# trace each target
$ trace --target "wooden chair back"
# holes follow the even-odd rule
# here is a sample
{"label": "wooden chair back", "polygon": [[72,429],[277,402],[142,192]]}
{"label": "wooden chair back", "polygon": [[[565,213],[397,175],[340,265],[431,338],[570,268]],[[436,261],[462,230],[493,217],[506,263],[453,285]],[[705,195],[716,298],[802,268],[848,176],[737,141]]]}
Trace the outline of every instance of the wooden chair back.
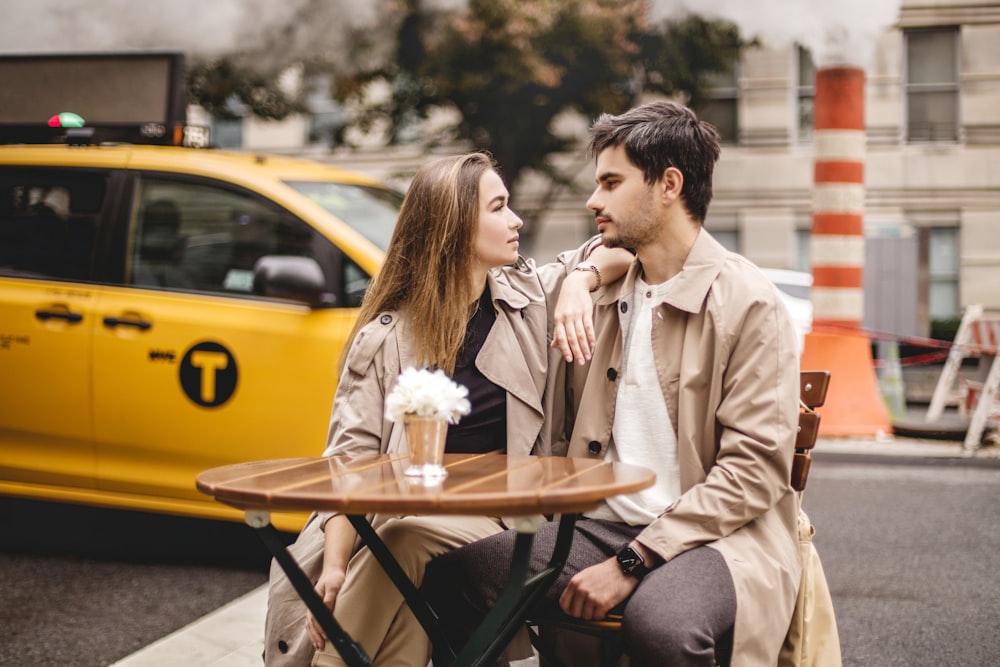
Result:
{"label": "wooden chair back", "polygon": [[819,431],[820,415],[814,410],[822,406],[826,398],[830,377],[830,371],[801,371],[800,376],[800,409],[791,476],[791,486],[797,491],[802,492],[806,485],[811,462],[811,451],[815,446]]}
{"label": "wooden chair back", "polygon": [[[800,371],[800,406],[798,428],[794,445],[793,462],[790,481],[792,488],[799,492],[803,491],[807,483],[811,462],[811,451],[815,446],[819,431],[820,415],[814,410],[822,406],[826,399],[830,378],[830,371]],[[539,627],[550,626],[569,630],[600,638],[600,662],[603,667],[612,667],[621,655],[619,640],[621,615],[610,615],[606,619],[599,621],[586,621],[566,616],[529,620],[527,624]],[[560,664],[543,644],[534,630],[529,628],[532,642],[549,664],[556,665]]]}

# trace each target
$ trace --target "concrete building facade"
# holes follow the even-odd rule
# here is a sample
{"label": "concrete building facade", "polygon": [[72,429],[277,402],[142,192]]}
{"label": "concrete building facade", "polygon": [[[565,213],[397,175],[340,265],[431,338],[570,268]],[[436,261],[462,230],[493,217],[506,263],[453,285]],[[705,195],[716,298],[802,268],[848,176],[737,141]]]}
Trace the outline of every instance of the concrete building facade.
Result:
{"label": "concrete building facade", "polygon": [[[1000,3],[977,0],[903,0],[896,23],[880,35],[865,70],[864,263],[864,327],[901,336],[928,336],[936,323],[959,319],[965,306],[979,303],[988,309],[1000,309]],[[799,45],[772,46],[765,43],[748,51],[730,78],[722,77],[714,100],[701,114],[720,128],[724,138],[723,154],[716,172],[715,195],[705,226],[725,244],[762,266],[809,271],[814,184],[812,119],[815,70],[809,51]],[[246,120],[240,144],[245,148],[295,151],[375,175],[402,185],[427,156],[417,145],[325,151],[305,144],[309,121],[298,118],[280,126]],[[563,191],[543,219],[537,220],[529,252],[542,260],[592,234],[592,215],[583,207],[593,183],[593,165],[584,152],[587,120],[565,119],[580,132],[581,150],[559,157],[561,167],[574,175],[574,186]],[[530,180],[518,186],[516,208],[533,209],[544,185]]]}

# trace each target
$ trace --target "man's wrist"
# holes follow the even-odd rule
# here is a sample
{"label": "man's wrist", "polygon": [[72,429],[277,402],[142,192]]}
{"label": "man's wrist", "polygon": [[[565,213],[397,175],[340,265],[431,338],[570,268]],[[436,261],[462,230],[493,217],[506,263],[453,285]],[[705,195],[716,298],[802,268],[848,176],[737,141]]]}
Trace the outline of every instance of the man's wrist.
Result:
{"label": "man's wrist", "polygon": [[621,570],[624,575],[632,577],[640,581],[646,576],[650,570],[640,552],[629,544],[627,544],[616,553],[616,561]]}
{"label": "man's wrist", "polygon": [[628,545],[631,547],[642,557],[646,565],[650,569],[652,569],[663,563],[663,559],[658,554],[641,543],[634,540]]}

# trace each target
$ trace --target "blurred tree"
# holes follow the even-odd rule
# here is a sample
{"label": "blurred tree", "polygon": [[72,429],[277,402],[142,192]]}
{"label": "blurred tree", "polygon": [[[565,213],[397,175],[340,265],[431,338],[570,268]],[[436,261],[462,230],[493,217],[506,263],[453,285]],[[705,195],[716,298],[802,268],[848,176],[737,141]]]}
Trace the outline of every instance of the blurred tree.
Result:
{"label": "blurred tree", "polygon": [[[705,101],[707,76],[731,70],[745,45],[734,25],[692,16],[651,26],[647,20],[646,0],[470,0],[463,9],[440,9],[441,4],[414,0],[395,0],[403,16],[396,30],[396,56],[388,63],[339,75],[335,97],[357,109],[352,122],[363,128],[384,127],[390,144],[436,109],[453,109],[457,121],[427,142],[461,140],[493,153],[512,189],[528,168],[547,174],[555,186],[548,201],[567,179],[554,168],[549,157],[578,143],[581,137],[560,135],[553,122],[563,112],[574,111],[589,119],[603,112],[618,113],[633,105],[642,92],[679,96],[695,108]],[[376,100],[371,92],[379,86],[392,92]]]}
{"label": "blurred tree", "polygon": [[[678,97],[695,108],[705,101],[708,77],[731,70],[745,45],[734,25],[690,16],[649,24],[646,0],[382,0],[376,25],[352,29],[338,39],[339,51],[351,54],[350,60],[324,61],[319,56],[305,62],[305,72],[334,72],[333,96],[347,108],[347,124],[364,130],[384,132],[387,143],[399,143],[420,132],[419,139],[429,145],[459,141],[493,153],[513,191],[526,169],[547,174],[552,185],[539,210],[521,212],[527,221],[537,216],[571,178],[558,172],[549,158],[580,142],[579,131],[571,136],[560,134],[554,120],[566,112],[575,112],[590,120],[603,112],[619,113],[635,103],[642,93],[655,93]],[[254,114],[276,119],[302,103],[283,94],[274,94],[277,69],[268,76],[253,73],[246,58],[242,67],[224,59],[193,70],[191,96],[211,111],[224,113],[238,99]],[[439,110],[451,111],[455,122],[431,133],[420,122]],[[313,2],[309,11],[320,11]]]}
{"label": "blurred tree", "polygon": [[222,57],[214,60],[203,60],[195,63],[188,72],[188,87],[190,97],[217,118],[230,119],[244,115],[242,110],[261,118],[280,120],[293,113],[305,111],[305,107],[300,97],[287,93],[279,84],[280,71],[262,71],[239,63],[237,59],[230,57]]}

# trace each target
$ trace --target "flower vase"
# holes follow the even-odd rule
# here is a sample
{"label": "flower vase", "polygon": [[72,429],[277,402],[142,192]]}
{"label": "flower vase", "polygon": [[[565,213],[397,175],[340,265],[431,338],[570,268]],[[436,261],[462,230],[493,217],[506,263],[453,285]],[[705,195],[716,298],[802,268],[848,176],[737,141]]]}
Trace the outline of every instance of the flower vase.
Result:
{"label": "flower vase", "polygon": [[443,465],[443,459],[448,422],[437,417],[406,414],[403,419],[409,451],[410,463],[404,474],[408,477],[431,483],[438,483],[447,476],[447,471]]}

